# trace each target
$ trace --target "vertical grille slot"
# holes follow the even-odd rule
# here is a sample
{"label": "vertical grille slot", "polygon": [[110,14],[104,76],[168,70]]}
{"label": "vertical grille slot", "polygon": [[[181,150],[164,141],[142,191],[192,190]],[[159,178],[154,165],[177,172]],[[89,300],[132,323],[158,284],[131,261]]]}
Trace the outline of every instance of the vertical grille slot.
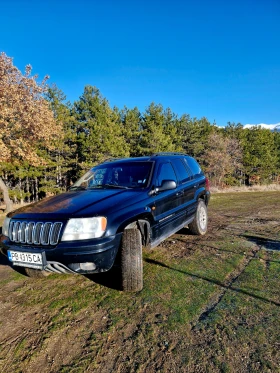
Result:
{"label": "vertical grille slot", "polygon": [[50,237],[50,245],[54,245],[58,243],[59,238],[61,229],[62,227],[62,223],[56,222],[53,226]]}
{"label": "vertical grille slot", "polygon": [[40,244],[41,231],[43,224],[44,223],[39,222],[37,224],[36,222],[35,229],[33,231],[33,243],[36,244]]}
{"label": "vertical grille slot", "polygon": [[20,242],[25,243],[26,241],[26,232],[27,224],[26,222],[22,222],[21,224],[20,233]]}
{"label": "vertical grille slot", "polygon": [[20,242],[20,226],[21,224],[18,220],[14,225],[13,233],[13,237],[15,242]]}
{"label": "vertical grille slot", "polygon": [[16,221],[11,221],[9,229],[9,237],[11,241],[19,243],[24,243],[38,245],[55,245],[58,243],[63,223],[59,222],[53,222],[55,223],[47,222],[46,223],[40,222],[34,223],[36,222]]}
{"label": "vertical grille slot", "polygon": [[26,237],[26,241],[28,244],[32,244],[33,242],[32,237],[33,239],[33,230],[35,226],[35,223],[34,222],[30,222],[28,223],[27,224]]}
{"label": "vertical grille slot", "polygon": [[51,229],[52,231],[53,224],[49,222],[48,222],[46,223],[45,223],[41,231],[41,244],[43,245],[47,245],[49,244],[49,240],[51,233]]}
{"label": "vertical grille slot", "polygon": [[9,237],[12,242],[13,240],[13,231],[14,223],[12,220],[9,225]]}

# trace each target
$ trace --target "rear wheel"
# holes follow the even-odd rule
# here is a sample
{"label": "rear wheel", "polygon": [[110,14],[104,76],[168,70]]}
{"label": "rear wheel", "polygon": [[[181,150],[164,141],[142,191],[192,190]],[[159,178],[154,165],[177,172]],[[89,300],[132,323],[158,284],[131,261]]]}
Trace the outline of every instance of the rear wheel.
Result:
{"label": "rear wheel", "polygon": [[203,200],[199,200],[198,205],[194,219],[189,225],[190,232],[196,235],[202,235],[206,234],[208,225],[208,217],[207,208],[204,201]]}
{"label": "rear wheel", "polygon": [[123,291],[141,291],[143,287],[143,271],[142,248],[142,240],[140,231],[136,227],[131,229],[125,229],[123,233],[121,247],[121,264],[122,286]]}

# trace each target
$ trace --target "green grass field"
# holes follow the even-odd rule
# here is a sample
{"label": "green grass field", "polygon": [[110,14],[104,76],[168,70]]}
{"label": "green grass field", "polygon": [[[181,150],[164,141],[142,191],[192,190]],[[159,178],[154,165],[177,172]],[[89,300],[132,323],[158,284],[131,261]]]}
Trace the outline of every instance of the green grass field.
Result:
{"label": "green grass field", "polygon": [[88,278],[80,276],[56,275],[37,280],[26,277],[10,269],[3,257],[0,263],[0,327],[0,372],[196,372],[280,372],[280,347],[279,318],[280,294],[279,290],[280,260],[280,203],[279,192],[257,193],[214,194],[209,207],[209,233],[204,237],[189,236],[187,229],[182,230],[151,251],[144,250],[144,290],[140,293],[124,293],[118,289],[118,270]]}

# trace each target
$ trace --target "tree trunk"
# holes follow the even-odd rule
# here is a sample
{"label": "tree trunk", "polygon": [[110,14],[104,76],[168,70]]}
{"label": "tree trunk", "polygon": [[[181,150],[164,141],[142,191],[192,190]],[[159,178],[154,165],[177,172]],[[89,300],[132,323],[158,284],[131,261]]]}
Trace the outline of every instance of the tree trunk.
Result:
{"label": "tree trunk", "polygon": [[39,178],[35,177],[35,200],[37,203],[38,199],[38,179]]}
{"label": "tree trunk", "polygon": [[26,186],[27,198],[27,202],[30,203],[30,185],[29,178],[27,175],[26,180]]}
{"label": "tree trunk", "polygon": [[5,213],[7,213],[11,211],[13,206],[12,202],[9,197],[8,189],[3,181],[1,177],[0,178],[0,189],[1,189],[3,193],[4,203],[6,204],[6,208]]}
{"label": "tree trunk", "polygon": [[23,205],[23,196],[22,185],[22,181],[20,177],[19,179],[19,183],[20,197],[20,205]]}

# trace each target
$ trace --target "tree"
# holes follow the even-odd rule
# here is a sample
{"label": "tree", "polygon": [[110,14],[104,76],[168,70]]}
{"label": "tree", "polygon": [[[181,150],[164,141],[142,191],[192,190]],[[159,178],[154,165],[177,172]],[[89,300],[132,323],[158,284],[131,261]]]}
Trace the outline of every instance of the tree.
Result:
{"label": "tree", "polygon": [[246,183],[249,184],[252,177],[259,176],[260,182],[268,182],[268,181],[276,171],[277,167],[277,152],[276,145],[274,137],[274,133],[267,129],[264,129],[259,126],[253,128],[243,129],[241,142],[243,147],[243,162],[246,175]]}
{"label": "tree", "polygon": [[142,117],[140,112],[136,106],[134,109],[129,109],[125,106],[123,110],[122,109],[120,113],[123,127],[123,134],[126,142],[129,147],[129,155],[133,157],[141,155],[141,150],[139,146],[141,135],[142,121]]}
{"label": "tree", "polygon": [[124,138],[120,113],[116,108],[111,109],[107,100],[103,98],[99,91],[96,87],[86,86],[83,94],[78,101],[74,103],[72,114],[75,119],[77,138],[77,159],[81,168],[86,169],[90,167],[95,163],[102,161],[107,158],[112,157],[126,156],[130,153]]}
{"label": "tree", "polygon": [[204,158],[205,170],[211,180],[211,183],[216,186],[220,186],[226,181],[225,176],[229,180],[236,176],[237,172],[241,167],[241,162],[242,154],[240,145],[238,141],[239,140],[228,138],[219,133],[212,133],[208,139],[208,144],[203,157]]}
{"label": "tree", "polygon": [[[46,100],[48,101],[54,115],[55,120],[63,128],[63,136],[54,140],[54,148],[46,153],[49,160],[49,166],[48,178],[52,183],[52,189],[60,190],[65,189],[69,185],[75,171],[76,165],[77,134],[76,132],[75,119],[71,114],[71,104],[66,102],[66,96],[54,83],[48,90],[45,95]],[[47,185],[43,186],[44,190],[49,192]]]}
{"label": "tree", "polygon": [[169,136],[171,138],[173,150],[176,151],[181,152],[183,151],[182,142],[182,138],[180,130],[180,122],[177,115],[169,108],[166,108],[164,112],[164,119],[163,128],[164,134]]}
{"label": "tree", "polygon": [[274,131],[274,141],[276,150],[277,160],[277,167],[276,172],[274,176],[275,179],[280,181],[280,132],[276,131]]}
{"label": "tree", "polygon": [[242,140],[241,139],[243,135],[243,125],[240,123],[235,124],[234,122],[228,122],[226,128],[225,126],[224,131],[227,136],[227,137],[234,138],[240,140]]}
{"label": "tree", "polygon": [[147,155],[152,154],[157,152],[168,151],[176,151],[176,146],[170,134],[170,130],[166,123],[166,117],[162,106],[151,103],[144,113],[143,118],[141,135],[140,142],[141,155]]}
{"label": "tree", "polygon": [[[61,128],[57,124],[48,103],[44,98],[43,95],[47,88],[46,82],[49,77],[45,77],[41,83],[37,82],[38,77],[31,75],[32,69],[30,65],[26,65],[25,74],[22,74],[18,68],[13,65],[13,60],[4,53],[0,53],[0,156],[1,162],[7,162],[18,165],[25,161],[32,165],[36,165],[44,163],[44,159],[38,153],[38,148],[43,145],[46,148],[52,148],[52,142],[53,138],[59,136],[61,132]],[[11,210],[11,203],[7,195],[7,189],[5,184],[1,178],[0,187],[3,192],[6,205],[6,211]]]}
{"label": "tree", "polygon": [[184,114],[180,119],[180,129],[182,140],[182,146],[185,152],[191,156],[195,157],[199,162],[203,162],[203,155],[207,147],[208,139],[211,133],[218,131],[216,126],[210,124],[210,122],[204,117],[200,119],[195,118],[191,119],[189,115]]}

